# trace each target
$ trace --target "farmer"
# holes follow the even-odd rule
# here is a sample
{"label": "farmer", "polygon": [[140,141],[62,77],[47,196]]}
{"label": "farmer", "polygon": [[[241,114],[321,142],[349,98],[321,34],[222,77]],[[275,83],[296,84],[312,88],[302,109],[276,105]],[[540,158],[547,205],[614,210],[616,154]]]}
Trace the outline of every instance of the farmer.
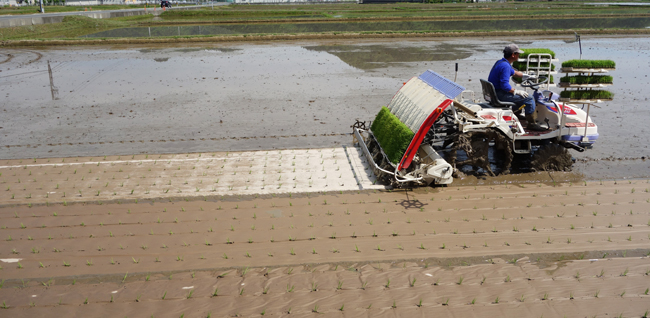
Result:
{"label": "farmer", "polygon": [[510,44],[503,49],[504,57],[495,63],[490,72],[488,79],[493,85],[496,91],[497,96],[500,101],[511,102],[516,103],[513,110],[515,112],[524,108],[525,118],[527,122],[527,129],[535,131],[544,131],[545,129],[536,123],[535,103],[532,97],[524,90],[515,90],[510,84],[510,77],[514,76],[521,77],[525,80],[529,76],[519,71],[515,71],[512,67],[511,64],[518,59],[520,54],[525,52],[515,44]]}

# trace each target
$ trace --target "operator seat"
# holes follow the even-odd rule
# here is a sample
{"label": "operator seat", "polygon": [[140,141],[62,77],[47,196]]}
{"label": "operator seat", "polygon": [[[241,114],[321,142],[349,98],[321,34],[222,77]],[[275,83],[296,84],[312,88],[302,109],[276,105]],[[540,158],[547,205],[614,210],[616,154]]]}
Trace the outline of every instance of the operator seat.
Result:
{"label": "operator seat", "polygon": [[487,103],[481,103],[480,105],[485,107],[492,108],[503,108],[512,109],[513,106],[515,106],[515,103],[511,102],[500,101],[497,96],[496,91],[492,83],[484,79],[480,79],[481,84],[482,86],[482,90],[483,96]]}

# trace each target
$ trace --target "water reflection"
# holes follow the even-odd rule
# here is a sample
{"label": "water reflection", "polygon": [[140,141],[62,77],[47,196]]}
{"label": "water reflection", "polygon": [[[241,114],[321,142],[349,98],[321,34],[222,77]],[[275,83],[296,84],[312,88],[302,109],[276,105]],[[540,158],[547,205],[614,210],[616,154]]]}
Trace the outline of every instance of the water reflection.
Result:
{"label": "water reflection", "polygon": [[465,46],[443,44],[433,47],[411,47],[397,46],[393,47],[385,45],[367,45],[363,46],[353,45],[330,45],[306,46],[305,49],[320,52],[326,52],[336,56],[349,65],[357,68],[366,70],[383,67],[387,67],[390,63],[432,61],[441,61],[463,59],[467,58],[471,56],[472,48]]}
{"label": "water reflection", "polygon": [[115,29],[86,35],[83,37],[148,37],[171,36],[246,34],[272,34],[324,32],[362,32],[385,31],[453,31],[526,30],[581,29],[640,28],[650,27],[650,18],[586,18],[584,19],[542,19],[520,20],[432,21],[367,22],[347,23],[297,23],[275,24],[247,24],[213,25],[173,26],[127,28]]}

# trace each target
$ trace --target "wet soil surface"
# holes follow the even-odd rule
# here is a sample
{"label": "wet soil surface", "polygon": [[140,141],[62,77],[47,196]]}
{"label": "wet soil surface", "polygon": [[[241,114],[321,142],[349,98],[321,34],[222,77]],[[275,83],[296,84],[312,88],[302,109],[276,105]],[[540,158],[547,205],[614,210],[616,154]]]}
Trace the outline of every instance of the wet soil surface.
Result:
{"label": "wet soil surface", "polygon": [[[465,38],[459,39],[377,40],[351,40],[226,44],[203,44],[183,47],[155,46],[129,47],[79,47],[35,50],[3,49],[0,53],[1,103],[0,142],[2,159],[196,152],[328,147],[351,144],[350,127],[355,118],[371,121],[382,105],[386,104],[406,80],[429,68],[453,80],[455,62],[459,63],[458,83],[475,92],[480,92],[479,78],[485,78],[491,66],[501,55],[501,48],[510,42],[509,38]],[[614,100],[592,110],[591,116],[598,125],[600,137],[594,148],[580,154],[572,151],[577,160],[573,170],[591,179],[620,178],[641,178],[650,176],[647,137],[650,114],[646,111],[650,46],[647,36],[582,36],[583,59],[611,59],[617,62],[617,70],[612,73],[615,85],[609,89],[615,94]],[[580,58],[579,46],[571,37],[531,37],[514,41],[522,47],[541,47],[553,49],[561,61]],[[58,99],[53,100],[47,69],[47,60],[51,65]]]}
{"label": "wet soil surface", "polygon": [[[422,312],[459,317],[516,317],[535,316],[640,317],[648,308],[650,282],[648,181],[635,180],[630,182],[596,181],[581,183],[455,187],[409,191],[376,191],[248,197],[229,196],[130,200],[103,203],[90,201],[69,203],[55,198],[48,204],[27,204],[31,200],[19,197],[14,204],[0,206],[0,300],[4,317],[70,316],[97,317],[113,316],[196,317],[229,317],[290,316],[401,317],[425,316]],[[6,173],[2,175],[2,185],[17,185],[18,178]],[[65,188],[75,181],[60,183]]]}

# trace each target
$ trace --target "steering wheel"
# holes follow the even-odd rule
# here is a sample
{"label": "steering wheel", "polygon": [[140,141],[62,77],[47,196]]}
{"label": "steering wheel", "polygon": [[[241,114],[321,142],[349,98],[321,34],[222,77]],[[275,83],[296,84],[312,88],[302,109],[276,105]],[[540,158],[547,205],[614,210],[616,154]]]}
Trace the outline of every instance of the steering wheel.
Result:
{"label": "steering wheel", "polygon": [[539,88],[537,87],[548,82],[549,78],[548,76],[539,76],[537,77],[538,81],[539,82],[535,83],[530,78],[524,81],[519,85],[526,88],[531,88],[535,89]]}

